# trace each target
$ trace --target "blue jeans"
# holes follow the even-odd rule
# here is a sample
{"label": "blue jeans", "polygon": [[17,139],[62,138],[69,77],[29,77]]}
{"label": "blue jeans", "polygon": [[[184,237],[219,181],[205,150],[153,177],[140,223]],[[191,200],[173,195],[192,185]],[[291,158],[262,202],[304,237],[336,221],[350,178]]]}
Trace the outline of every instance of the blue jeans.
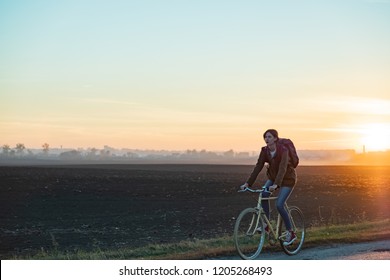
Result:
{"label": "blue jeans", "polygon": [[[284,186],[283,185],[280,189],[277,200],[276,201],[276,205],[277,209],[281,216],[285,224],[287,230],[292,230],[291,222],[288,214],[284,206],[285,203],[291,193],[293,188]],[[269,207],[270,201],[268,200],[263,200],[262,202],[262,206],[268,218],[270,218]],[[265,184],[265,186],[269,191],[269,187],[273,185],[273,181],[269,180],[267,180]],[[270,196],[270,193],[266,192],[262,194],[265,198]]]}

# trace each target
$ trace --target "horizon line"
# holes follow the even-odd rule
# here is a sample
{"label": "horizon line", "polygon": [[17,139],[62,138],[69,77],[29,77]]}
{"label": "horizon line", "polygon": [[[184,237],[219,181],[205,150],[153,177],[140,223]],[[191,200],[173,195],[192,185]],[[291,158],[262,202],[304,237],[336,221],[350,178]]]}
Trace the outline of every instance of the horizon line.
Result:
{"label": "horizon line", "polygon": [[[254,152],[258,153],[262,146],[256,150],[236,150],[232,148],[228,149],[221,150],[217,150],[202,148],[195,148],[175,149],[159,148],[161,149],[155,148],[140,148],[118,147],[114,147],[104,144],[102,148],[90,147],[63,147],[62,145],[59,147],[56,146],[51,148],[49,144],[49,150],[89,150],[93,149],[100,150],[123,150],[146,151],[155,151],[178,152],[195,151],[199,152],[203,151],[210,152],[225,152],[232,151],[236,153]],[[390,149],[382,150],[375,150],[371,151],[366,149],[362,149],[362,151],[358,151],[353,148],[332,148],[334,149],[326,148],[321,149],[297,149],[297,151],[352,151],[358,154],[388,152],[390,152]],[[43,150],[43,147],[34,147],[30,148],[25,146],[25,150]],[[11,147],[8,145],[10,149],[16,149],[16,147]],[[0,147],[1,148],[8,144],[2,144]],[[23,143],[18,143],[15,145],[22,144]]]}

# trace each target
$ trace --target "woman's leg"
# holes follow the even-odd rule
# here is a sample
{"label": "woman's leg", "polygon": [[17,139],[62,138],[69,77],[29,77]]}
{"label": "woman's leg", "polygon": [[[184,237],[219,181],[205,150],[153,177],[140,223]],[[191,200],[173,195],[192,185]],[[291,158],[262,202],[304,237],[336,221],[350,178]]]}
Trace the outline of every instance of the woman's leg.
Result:
{"label": "woman's leg", "polygon": [[287,187],[281,187],[281,188],[279,192],[276,204],[278,211],[280,214],[285,224],[287,230],[291,231],[292,229],[292,227],[290,219],[288,214],[284,206],[285,206],[285,203],[291,193],[293,188]]}
{"label": "woman's leg", "polygon": [[[269,212],[270,205],[270,201],[268,200],[264,200],[261,202],[264,212],[265,212],[268,219],[270,218],[270,210]],[[267,180],[264,186],[266,187],[267,191],[269,191],[269,187],[273,185],[273,181],[269,180]],[[268,192],[264,192],[263,195],[264,198],[268,198],[270,195],[270,193]]]}

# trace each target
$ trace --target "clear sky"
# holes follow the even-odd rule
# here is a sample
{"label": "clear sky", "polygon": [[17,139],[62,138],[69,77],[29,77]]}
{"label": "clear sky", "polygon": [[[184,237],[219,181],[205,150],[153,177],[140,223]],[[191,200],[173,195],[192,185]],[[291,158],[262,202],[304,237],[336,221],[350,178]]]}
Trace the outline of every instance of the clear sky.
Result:
{"label": "clear sky", "polygon": [[383,150],[390,149],[390,1],[361,0],[291,1],[254,1],[180,0],[98,1],[0,0],[0,145],[22,143],[28,148],[40,148],[45,141],[52,147],[90,147],[101,148],[106,145],[118,148],[161,149],[176,150],[191,149],[251,151],[263,145],[262,132],[269,128],[276,128],[282,137],[292,138],[298,149],[350,149]]}

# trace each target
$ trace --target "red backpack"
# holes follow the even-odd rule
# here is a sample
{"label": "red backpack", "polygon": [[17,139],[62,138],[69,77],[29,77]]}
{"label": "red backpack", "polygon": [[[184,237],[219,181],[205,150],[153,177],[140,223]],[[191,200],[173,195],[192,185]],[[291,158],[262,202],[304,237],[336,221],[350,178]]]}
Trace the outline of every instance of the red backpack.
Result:
{"label": "red backpack", "polygon": [[290,139],[284,138],[279,138],[278,143],[284,146],[288,149],[290,161],[291,165],[295,168],[298,166],[299,162],[299,158],[295,147],[293,143]]}

